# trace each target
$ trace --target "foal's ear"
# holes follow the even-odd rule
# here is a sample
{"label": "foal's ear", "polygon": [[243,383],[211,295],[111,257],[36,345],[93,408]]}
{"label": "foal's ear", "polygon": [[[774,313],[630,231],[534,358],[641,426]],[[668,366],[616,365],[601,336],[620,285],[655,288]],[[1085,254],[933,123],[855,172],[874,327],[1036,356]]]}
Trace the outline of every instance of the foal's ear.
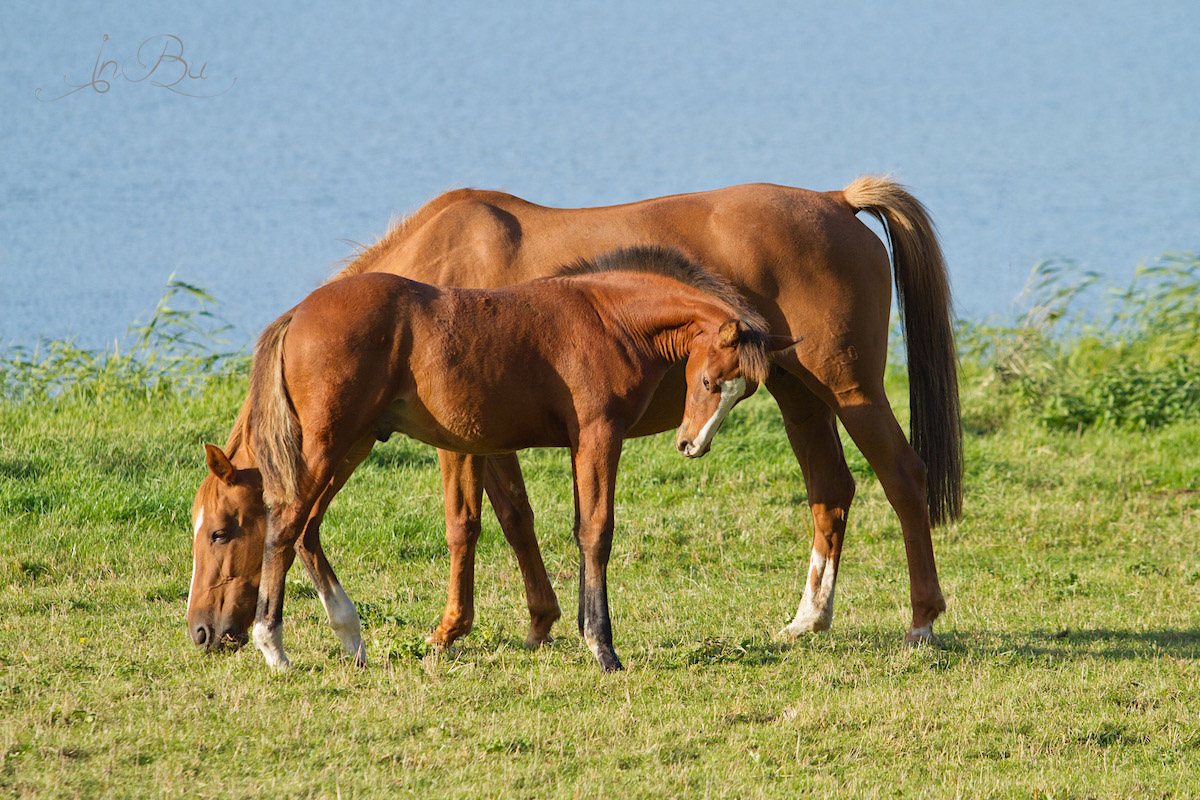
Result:
{"label": "foal's ear", "polygon": [[769,356],[773,357],[781,355],[791,348],[803,341],[804,336],[796,337],[777,335],[769,335],[767,345]]}
{"label": "foal's ear", "polygon": [[742,332],[740,320],[735,319],[730,319],[723,323],[718,330],[717,338],[719,346],[728,347],[734,347],[740,342]]}
{"label": "foal's ear", "polygon": [[237,471],[228,458],[221,449],[214,445],[205,443],[204,447],[206,454],[206,463],[212,473],[228,485],[233,485],[236,481]]}

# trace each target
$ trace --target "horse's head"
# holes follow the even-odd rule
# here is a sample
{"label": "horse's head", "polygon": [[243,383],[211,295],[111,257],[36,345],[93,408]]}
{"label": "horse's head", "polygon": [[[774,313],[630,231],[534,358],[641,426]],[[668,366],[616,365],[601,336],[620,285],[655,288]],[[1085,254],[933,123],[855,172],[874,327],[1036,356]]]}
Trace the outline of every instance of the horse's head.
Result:
{"label": "horse's head", "polygon": [[213,445],[205,445],[209,473],[202,482],[193,505],[193,573],[188,597],[187,624],[192,639],[197,646],[208,649],[236,648],[245,643],[255,616],[265,539],[267,511],[263,498],[262,482],[257,469],[237,469],[220,449]]}
{"label": "horse's head", "polygon": [[713,329],[702,329],[693,341],[686,364],[687,386],[683,419],[676,436],[676,446],[680,453],[690,458],[702,457],[710,449],[712,440],[732,407],[756,391],[758,384],[766,380],[774,348],[786,349],[800,341],[789,337],[768,336],[745,326],[738,319],[729,319]]}

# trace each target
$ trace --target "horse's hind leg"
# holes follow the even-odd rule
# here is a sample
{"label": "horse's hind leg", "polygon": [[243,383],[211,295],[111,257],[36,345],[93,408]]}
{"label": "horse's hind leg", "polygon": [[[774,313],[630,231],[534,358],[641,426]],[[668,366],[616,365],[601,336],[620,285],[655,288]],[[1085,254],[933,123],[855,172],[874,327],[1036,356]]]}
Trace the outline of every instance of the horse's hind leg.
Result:
{"label": "horse's hind leg", "polygon": [[485,460],[484,456],[468,455],[438,450],[443,482],[446,527],[446,538],[450,556],[450,575],[447,603],[440,625],[427,637],[427,643],[444,646],[470,632],[473,624],[474,606],[474,566],[476,545],[481,531],[481,514]]}
{"label": "horse's hind leg", "polygon": [[889,502],[900,519],[908,563],[912,612],[912,624],[905,638],[911,642],[929,641],[932,637],[932,623],[946,607],[939,583],[934,558],[925,483],[926,467],[906,438],[895,418],[882,388],[872,391],[857,389],[837,395],[839,418],[879,478]]}
{"label": "horse's hind leg", "polygon": [[529,632],[525,641],[526,647],[536,647],[550,641],[550,629],[561,613],[557,598],[548,578],[534,530],[534,515],[527,496],[517,455],[488,456],[485,471],[484,487],[505,536],[516,556],[523,579],[531,619]]}
{"label": "horse's hind leg", "polygon": [[358,614],[355,605],[341,585],[323,550],[319,534],[320,526],[329,504],[357,467],[369,455],[374,443],[374,437],[367,437],[358,442],[335,471],[333,478],[322,493],[314,507],[300,539],[296,542],[295,549],[302,565],[316,589],[327,614],[331,627],[345,650],[359,666],[366,666],[366,657]]}
{"label": "horse's hind leg", "polygon": [[794,619],[780,632],[793,637],[809,631],[823,631],[829,628],[833,617],[835,588],[849,509],[856,487],[846,464],[833,411],[792,374],[776,369],[765,384],[778,403],[790,443],[804,476],[813,523],[812,547],[804,592]]}

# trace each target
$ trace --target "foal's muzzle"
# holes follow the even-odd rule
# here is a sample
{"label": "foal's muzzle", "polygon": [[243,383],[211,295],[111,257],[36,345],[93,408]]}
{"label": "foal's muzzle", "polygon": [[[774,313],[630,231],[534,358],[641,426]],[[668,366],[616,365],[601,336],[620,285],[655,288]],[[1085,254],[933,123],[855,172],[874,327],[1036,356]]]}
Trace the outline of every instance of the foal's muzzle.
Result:
{"label": "foal's muzzle", "polygon": [[706,446],[699,448],[690,440],[686,438],[677,438],[676,445],[678,452],[688,458],[697,458],[703,456],[710,450],[710,446]]}

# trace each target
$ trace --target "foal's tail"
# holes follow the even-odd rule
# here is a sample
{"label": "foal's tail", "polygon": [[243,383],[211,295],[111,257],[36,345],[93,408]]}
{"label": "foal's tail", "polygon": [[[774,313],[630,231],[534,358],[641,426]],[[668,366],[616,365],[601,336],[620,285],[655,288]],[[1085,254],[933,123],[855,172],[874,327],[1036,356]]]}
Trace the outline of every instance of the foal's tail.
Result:
{"label": "foal's tail", "polygon": [[891,244],[898,301],[907,349],[911,408],[910,436],[913,447],[927,466],[927,497],[931,521],[934,525],[959,518],[961,514],[962,464],[962,439],[957,376],[957,353],[953,334],[950,290],[944,260],[933,224],[924,206],[902,186],[884,178],[866,176],[856,179],[842,191],[847,202],[856,209],[868,211],[884,224]]}
{"label": "foal's tail", "polygon": [[263,481],[264,499],[268,504],[289,504],[298,497],[301,476],[300,453],[300,425],[289,397],[283,371],[282,349],[294,312],[289,311],[270,324],[259,337],[254,353],[250,385],[248,427],[251,448],[256,457]]}

